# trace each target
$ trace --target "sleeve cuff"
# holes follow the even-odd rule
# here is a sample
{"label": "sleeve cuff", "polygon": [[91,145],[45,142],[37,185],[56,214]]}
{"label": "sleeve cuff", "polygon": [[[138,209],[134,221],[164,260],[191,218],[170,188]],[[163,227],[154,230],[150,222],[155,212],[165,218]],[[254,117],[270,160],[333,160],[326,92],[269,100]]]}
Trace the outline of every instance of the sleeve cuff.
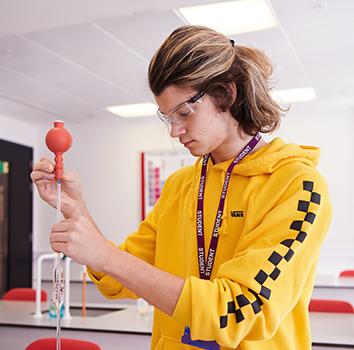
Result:
{"label": "sleeve cuff", "polygon": [[191,322],[191,311],[190,313],[191,307],[191,278],[193,278],[194,277],[190,277],[185,280],[185,282],[181,294],[179,298],[173,314],[171,319],[173,319],[184,325],[190,326]]}
{"label": "sleeve cuff", "polygon": [[92,279],[90,280],[99,282],[105,275],[104,273],[96,271],[91,270],[89,267],[86,267],[86,272],[87,270],[88,276]]}

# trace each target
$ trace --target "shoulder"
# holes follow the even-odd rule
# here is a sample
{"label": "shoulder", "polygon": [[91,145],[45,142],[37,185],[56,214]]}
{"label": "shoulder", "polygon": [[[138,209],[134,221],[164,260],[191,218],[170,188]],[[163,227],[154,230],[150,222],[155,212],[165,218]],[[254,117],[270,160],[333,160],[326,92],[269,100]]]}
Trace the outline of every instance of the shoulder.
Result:
{"label": "shoulder", "polygon": [[291,182],[299,182],[307,180],[316,182],[320,186],[328,187],[326,180],[322,174],[318,171],[316,167],[312,166],[301,161],[295,161],[285,164],[277,169],[272,175],[276,178],[284,178]]}
{"label": "shoulder", "polygon": [[279,204],[280,204],[289,200],[299,204],[304,203],[314,203],[318,205],[326,211],[331,212],[331,203],[329,189],[327,182],[323,175],[315,168],[307,165],[302,162],[295,162],[289,163],[279,168],[270,176],[269,181],[264,187],[269,196],[266,197],[274,196],[274,200]]}

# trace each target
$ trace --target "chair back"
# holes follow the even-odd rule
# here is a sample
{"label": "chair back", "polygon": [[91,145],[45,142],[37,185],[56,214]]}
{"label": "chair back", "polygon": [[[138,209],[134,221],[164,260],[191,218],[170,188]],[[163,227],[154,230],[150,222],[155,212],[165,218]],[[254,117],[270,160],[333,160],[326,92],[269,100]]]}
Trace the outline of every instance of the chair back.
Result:
{"label": "chair back", "polygon": [[[88,341],[73,339],[65,338],[61,338],[61,348],[64,350],[103,350],[100,346],[94,343]],[[28,345],[25,350],[56,350],[56,338],[43,338],[35,341]]]}
{"label": "chair back", "polygon": [[354,270],[345,270],[340,273],[340,277],[354,277]]}
{"label": "chair back", "polygon": [[[31,288],[13,288],[6,292],[3,297],[3,300],[34,301],[36,301],[36,290]],[[41,301],[48,301],[48,296],[46,291],[45,290],[41,290]]]}
{"label": "chair back", "polygon": [[309,311],[312,312],[322,312],[343,313],[354,313],[354,308],[349,302],[340,300],[336,300],[316,299],[311,299],[309,305]]}

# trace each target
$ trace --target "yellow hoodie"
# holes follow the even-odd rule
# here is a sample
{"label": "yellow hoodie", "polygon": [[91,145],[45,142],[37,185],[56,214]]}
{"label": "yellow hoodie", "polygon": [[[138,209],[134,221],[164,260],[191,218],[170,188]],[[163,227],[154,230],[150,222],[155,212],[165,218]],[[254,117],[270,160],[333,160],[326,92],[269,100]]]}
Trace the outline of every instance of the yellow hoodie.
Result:
{"label": "yellow hoodie", "polygon": [[[320,153],[318,148],[286,144],[278,137],[270,143],[253,154],[248,155],[234,167],[229,186],[219,236],[219,241],[210,281],[199,279],[196,231],[196,201],[198,194],[201,165],[200,158],[194,166],[186,167],[171,175],[165,183],[162,194],[155,207],[141,224],[137,232],[130,234],[120,248],[169,273],[187,278],[172,318],[155,309],[152,343],[152,349],[176,350],[197,348],[180,343],[186,325],[190,328],[191,338],[217,342],[221,349],[269,350],[274,349],[311,349],[308,304],[311,296],[319,253],[331,219],[332,209],[326,182],[316,169]],[[214,165],[209,158],[206,180],[204,206],[205,246],[208,250],[225,174],[230,161]],[[89,270],[90,276],[104,296],[111,299],[138,297],[107,275]]]}

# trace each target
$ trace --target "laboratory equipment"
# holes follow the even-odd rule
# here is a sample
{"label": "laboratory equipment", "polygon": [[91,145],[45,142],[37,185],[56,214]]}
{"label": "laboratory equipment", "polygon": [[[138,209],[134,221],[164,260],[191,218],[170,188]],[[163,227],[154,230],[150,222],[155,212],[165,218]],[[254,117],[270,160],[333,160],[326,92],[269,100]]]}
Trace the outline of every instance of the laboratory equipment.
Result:
{"label": "laboratory equipment", "polygon": [[[37,262],[37,279],[36,302],[36,310],[33,318],[44,318],[41,310],[41,294],[42,272],[42,266],[43,260],[48,259],[54,259],[54,263],[56,263],[57,253],[53,253],[49,254],[43,254],[38,257]],[[70,306],[70,263],[72,259],[66,257],[65,262],[65,292],[64,294],[65,306],[63,319],[71,319]],[[56,307],[55,309],[55,318],[56,316]]]}
{"label": "laboratory equipment", "polygon": [[86,317],[87,313],[86,315],[86,268],[87,267],[83,266],[83,276],[82,293],[82,309],[83,317]]}
{"label": "laboratory equipment", "polygon": [[[63,153],[67,151],[72,145],[72,137],[68,131],[64,127],[64,123],[61,121],[54,121],[54,128],[48,131],[45,140],[48,149],[55,154],[55,177],[57,180],[57,223],[61,222],[61,181],[63,174]],[[57,313],[57,321],[56,338],[57,340],[56,349],[61,350],[60,325],[60,311],[64,301],[64,270],[61,264],[61,257],[59,252],[56,257],[56,264],[53,271],[53,302],[55,305]]]}
{"label": "laboratory equipment", "polygon": [[44,259],[56,259],[56,254],[55,253],[51,253],[51,254],[41,254],[37,260],[37,276],[36,297],[36,310],[34,316],[34,318],[43,318],[43,315],[41,311],[41,293],[42,273],[42,263]]}

